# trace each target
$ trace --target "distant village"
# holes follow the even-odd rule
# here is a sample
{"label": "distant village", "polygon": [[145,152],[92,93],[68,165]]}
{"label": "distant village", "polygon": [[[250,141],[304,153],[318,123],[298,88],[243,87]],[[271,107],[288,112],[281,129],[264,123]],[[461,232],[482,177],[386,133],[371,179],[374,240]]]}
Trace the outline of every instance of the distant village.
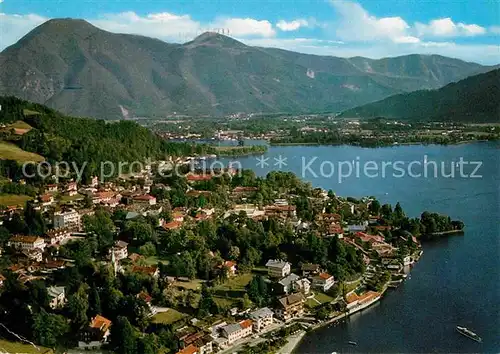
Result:
{"label": "distant village", "polygon": [[[146,286],[139,287],[133,295],[146,305],[148,322],[159,325],[167,324],[174,334],[176,351],[180,354],[204,354],[220,352],[248,351],[250,347],[286,345],[286,335],[309,330],[359,311],[379,300],[388,287],[394,287],[404,280],[409,268],[422,255],[419,241],[410,232],[395,232],[398,228],[384,220],[384,211],[373,198],[347,199],[319,189],[311,189],[308,196],[299,198],[296,186],[276,188],[263,197],[264,187],[252,177],[250,183],[244,181],[237,170],[226,169],[221,177],[205,171],[193,171],[182,177],[185,197],[197,201],[179,206],[173,206],[172,188],[167,181],[159,179],[155,172],[156,166],[149,166],[131,176],[102,183],[94,176],[88,184],[80,184],[72,180],[46,184],[30,205],[47,227],[43,235],[12,234],[2,249],[2,258],[11,260],[0,276],[0,293],[8,273],[24,285],[39,280],[46,282],[50,309],[57,314],[68,306],[68,285],[58,282],[56,274],[77,264],[63,249],[91,237],[89,224],[97,212],[121,216],[114,219],[113,240],[107,251],[91,261],[110,267],[115,276],[131,274],[146,278],[154,285],[154,293]],[[208,249],[209,273],[215,275],[199,280],[197,275],[171,271],[171,262],[163,261],[160,252],[146,252],[144,245],[124,237],[127,224],[143,218],[154,221],[154,231],[159,237],[145,245],[166,242],[176,233],[188,238],[187,229],[196,234],[200,225],[240,225],[244,229],[257,222],[273,229],[268,223],[276,223],[276,229],[285,228],[291,237],[301,237],[312,245],[316,238],[322,242],[318,247],[326,247],[325,260],[318,263],[292,260],[284,250],[275,252],[275,257],[261,258],[267,251],[255,250],[257,261],[253,265],[248,249],[243,256],[242,245],[230,247],[229,257],[216,249]],[[78,348],[92,350],[108,347],[114,323],[102,313],[95,313],[76,335]],[[361,260],[357,271],[338,280],[330,271],[340,266],[330,263],[332,255],[350,250],[345,258],[349,262],[351,255]],[[195,310],[187,312],[188,304],[176,305],[164,299],[188,295],[199,301],[198,311],[204,301],[216,302],[217,314],[208,306],[204,319]],[[1,211],[1,225],[9,224],[25,211],[26,206],[16,205]],[[296,202],[297,198],[307,203],[307,208]],[[290,241],[279,240],[276,248]],[[311,209],[311,216],[304,217],[306,209]],[[223,179],[222,187],[215,179]],[[271,237],[271,231],[266,231],[267,238]]]}

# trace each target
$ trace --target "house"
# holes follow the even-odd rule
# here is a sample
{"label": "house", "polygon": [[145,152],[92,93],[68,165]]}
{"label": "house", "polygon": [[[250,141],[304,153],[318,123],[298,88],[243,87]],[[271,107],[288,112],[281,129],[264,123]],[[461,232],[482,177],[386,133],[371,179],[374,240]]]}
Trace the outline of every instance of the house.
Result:
{"label": "house", "polygon": [[328,225],[327,232],[327,237],[338,237],[339,239],[343,238],[343,229],[340,224],[336,223],[331,223],[333,224]]}
{"label": "house", "polygon": [[273,313],[269,308],[265,307],[266,308],[261,308],[254,311],[249,314],[249,316],[253,323],[253,330],[258,333],[265,329],[273,323],[273,318],[274,314]]}
{"label": "house", "polygon": [[156,205],[157,200],[156,199],[155,197],[148,194],[144,195],[136,196],[133,198],[134,203],[144,205]]}
{"label": "house", "polygon": [[44,239],[37,236],[31,236],[17,235],[10,238],[8,245],[18,250],[22,250],[31,251],[37,249],[43,250],[45,247],[45,243]]}
{"label": "house", "polygon": [[113,199],[121,199],[121,195],[111,191],[100,191],[95,194],[93,198],[93,203],[95,204],[104,203],[108,203]]}
{"label": "house", "polygon": [[183,222],[186,215],[185,211],[180,210],[176,210],[174,209],[172,213],[172,220],[178,222],[182,223]]}
{"label": "house", "polygon": [[80,339],[78,342],[78,347],[84,349],[99,349],[103,344],[107,343],[110,333],[111,321],[100,315],[96,315],[91,321],[88,327],[80,333]]}
{"label": "house", "polygon": [[367,222],[369,221],[366,221],[360,224],[351,224],[347,226],[348,231],[353,232],[362,232],[366,231],[366,229],[369,223]]}
{"label": "house", "polygon": [[66,186],[66,188],[65,193],[70,196],[74,196],[74,195],[78,194],[77,189],[78,189],[77,184],[77,182],[71,181]]}
{"label": "house", "polygon": [[188,182],[192,182],[207,181],[212,179],[212,175],[210,174],[201,174],[203,175],[190,173],[186,175]]}
{"label": "house", "polygon": [[26,250],[22,250],[21,254],[19,255],[19,259],[24,259],[28,261],[37,262],[41,262],[43,258],[43,251],[39,248],[33,248],[35,249]]}
{"label": "house", "polygon": [[58,185],[56,184],[48,184],[46,188],[46,191],[52,193],[58,192]]}
{"label": "house", "polygon": [[136,297],[139,299],[143,300],[147,305],[150,313],[150,315],[154,315],[156,313],[156,309],[152,304],[152,297],[147,293],[143,291],[141,291]]}
{"label": "house", "polygon": [[54,201],[54,197],[50,194],[45,194],[40,196],[40,201],[43,207],[44,206],[50,206]]}
{"label": "house", "polygon": [[137,273],[145,275],[148,275],[153,277],[158,278],[159,274],[159,270],[158,267],[154,266],[133,266],[132,271],[133,273]]}
{"label": "house", "polygon": [[178,229],[182,227],[182,222],[176,221],[172,221],[168,223],[163,223],[162,228],[166,230],[174,230]]}
{"label": "house", "polygon": [[282,279],[277,283],[279,290],[280,294],[281,293],[289,294],[295,290],[295,282],[301,279],[300,278],[299,276],[293,273],[291,273]]}
{"label": "house", "polygon": [[128,244],[129,243],[120,240],[116,241],[114,246],[110,249],[110,254],[113,253],[115,258],[115,260],[119,261],[128,257],[128,252],[127,248]]}
{"label": "house", "polygon": [[1,273],[0,275],[0,288],[2,287],[4,282],[6,279]]}
{"label": "house", "polygon": [[291,264],[285,261],[279,260],[269,260],[265,265],[268,269],[268,274],[270,277],[277,278],[283,278],[289,274],[290,274],[291,268]]}
{"label": "house", "polygon": [[305,278],[306,276],[319,274],[321,270],[320,266],[317,264],[307,263],[305,263],[301,265],[302,274]]}
{"label": "house", "polygon": [[65,292],[65,288],[61,286],[52,286],[48,288],[47,289],[48,295],[50,300],[49,303],[50,308],[53,309],[60,308],[64,306],[66,302]]}
{"label": "house", "polygon": [[52,230],[49,230],[44,237],[45,241],[48,246],[50,246],[58,244],[64,244],[66,241],[70,239],[71,235],[68,229],[56,229]]}
{"label": "house", "polygon": [[307,278],[304,278],[297,280],[294,285],[294,289],[297,291],[299,291],[303,294],[305,295],[309,294],[311,285],[311,283]]}
{"label": "house", "polygon": [[355,292],[351,292],[346,298],[347,308],[350,312],[351,311],[355,310],[355,308],[360,307],[365,307],[369,305],[371,303],[378,300],[380,298],[381,294],[377,292],[371,291],[369,291],[361,295],[357,295]]}
{"label": "house", "polygon": [[355,236],[364,242],[369,243],[373,246],[376,244],[383,244],[385,243],[385,239],[383,236],[377,235],[371,235],[361,232],[357,232]]}
{"label": "house", "polygon": [[283,218],[292,217],[296,217],[296,207],[293,205],[271,205],[273,206],[269,206],[265,207],[265,212],[266,216],[277,216]]}
{"label": "house", "polygon": [[63,228],[70,229],[74,229],[79,230],[81,225],[81,217],[78,212],[74,210],[63,212],[58,212],[54,213],[53,223],[55,229]]}
{"label": "house", "polygon": [[312,280],[313,287],[314,287],[321,290],[325,292],[329,290],[334,284],[334,277],[331,275],[327,273],[321,273],[318,275],[313,277]]}
{"label": "house", "polygon": [[250,336],[252,333],[253,325],[252,320],[245,320],[238,323],[232,324],[227,325],[222,328],[222,336],[228,339],[229,345],[240,339]]}
{"label": "house", "polygon": [[225,261],[221,267],[226,267],[228,270],[228,277],[235,276],[236,274],[236,267],[237,263],[233,261]]}
{"label": "house", "polygon": [[285,321],[288,321],[294,318],[301,317],[304,312],[304,304],[305,300],[304,296],[300,293],[296,293],[280,298],[277,304],[276,313],[277,317]]}
{"label": "house", "polygon": [[90,187],[96,188],[98,185],[98,178],[97,176],[93,176],[91,179],[90,183]]}
{"label": "house", "polygon": [[204,332],[205,331],[195,329],[192,327],[183,327],[178,330],[176,335],[179,343],[179,347],[184,348],[191,346],[198,348],[198,354],[209,354],[213,352],[213,339],[211,335]]}
{"label": "house", "polygon": [[199,350],[199,348],[192,344],[191,344],[177,352],[177,354],[201,354],[201,352]]}

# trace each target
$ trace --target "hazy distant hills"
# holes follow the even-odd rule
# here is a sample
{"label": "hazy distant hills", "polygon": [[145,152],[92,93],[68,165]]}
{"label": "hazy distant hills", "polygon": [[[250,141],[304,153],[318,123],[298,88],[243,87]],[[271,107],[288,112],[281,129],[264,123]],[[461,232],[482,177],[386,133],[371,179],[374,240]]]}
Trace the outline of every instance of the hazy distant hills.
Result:
{"label": "hazy distant hills", "polygon": [[406,94],[401,94],[343,112],[340,117],[349,117],[370,118],[379,117],[403,119],[428,120],[443,120],[477,122],[500,122],[500,68],[489,72],[469,77],[456,83],[451,83],[438,90],[422,90]]}
{"label": "hazy distant hills", "polygon": [[162,117],[172,113],[218,115],[239,112],[337,112],[385,98],[392,95],[422,89],[434,89],[469,76],[492,69],[478,64],[435,55],[413,55],[375,60],[360,57],[348,58],[309,55],[269,48],[252,47],[218,34],[206,33],[185,44],[171,44],[155,39],[140,36],[110,33],[99,29],[82,20],[60,19],[46,22],[29,33],[16,44],[5,49],[0,55],[0,95],[11,95],[48,105],[67,114],[112,119],[137,116]]}

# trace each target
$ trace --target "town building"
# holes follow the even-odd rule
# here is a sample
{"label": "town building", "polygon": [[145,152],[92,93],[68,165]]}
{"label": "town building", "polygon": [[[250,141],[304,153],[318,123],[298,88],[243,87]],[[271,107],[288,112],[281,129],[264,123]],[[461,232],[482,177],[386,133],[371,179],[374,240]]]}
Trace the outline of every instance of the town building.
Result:
{"label": "town building", "polygon": [[44,236],[45,241],[47,245],[47,246],[51,246],[59,244],[63,244],[68,240],[70,239],[71,235],[68,229],[54,229],[46,232]]}
{"label": "town building", "polygon": [[81,217],[79,213],[75,210],[71,210],[64,212],[58,212],[54,213],[53,223],[55,229],[63,228],[70,229],[74,229],[79,230],[81,225]]}
{"label": "town building", "polygon": [[110,249],[110,254],[113,253],[115,258],[115,260],[119,261],[128,257],[128,252],[127,248],[129,243],[119,240],[117,241],[116,241],[114,246]]}
{"label": "town building", "polygon": [[252,320],[245,320],[238,323],[232,324],[227,325],[222,328],[222,333],[223,337],[227,338],[229,345],[240,339],[251,335],[253,327],[252,324]]}
{"label": "town building", "polygon": [[190,344],[176,353],[177,354],[202,354],[199,348],[192,344]]}
{"label": "town building", "polygon": [[48,295],[50,300],[49,302],[49,306],[51,309],[55,309],[60,308],[64,306],[66,302],[65,292],[65,288],[61,286],[52,286],[48,288],[47,289]]}
{"label": "town building", "polygon": [[280,298],[278,302],[277,307],[275,312],[278,318],[282,319],[284,321],[288,321],[294,318],[301,317],[304,312],[304,304],[305,300],[304,296],[300,293],[296,293]]}
{"label": "town building", "polygon": [[313,287],[320,290],[325,292],[329,290],[334,284],[334,277],[331,275],[327,273],[321,273],[318,275],[313,277],[312,280]]}
{"label": "town building", "polygon": [[135,196],[133,199],[134,203],[144,205],[155,205],[157,201],[155,197],[147,194],[145,195]]}
{"label": "town building", "polygon": [[270,277],[277,278],[283,278],[289,274],[290,274],[291,268],[291,264],[285,261],[279,260],[269,260],[266,264],[266,266],[268,270],[268,274]]}
{"label": "town building", "polygon": [[293,273],[291,273],[285,277],[278,282],[277,285],[279,289],[279,292],[282,293],[288,294],[294,291],[295,289],[295,284],[300,278],[299,276]]}
{"label": "town building", "polygon": [[45,242],[43,238],[36,236],[17,235],[10,238],[8,245],[13,248],[18,250],[27,251],[31,251],[37,249],[44,251],[45,246]]}
{"label": "town building", "polygon": [[252,320],[253,326],[253,330],[258,333],[262,331],[268,327],[273,324],[274,318],[273,320],[274,314],[269,308],[265,307],[266,308],[261,308],[254,311],[249,314],[250,319]]}
{"label": "town building", "polygon": [[302,274],[304,277],[312,275],[316,275],[320,273],[321,269],[319,265],[317,264],[307,263],[305,263],[301,265]]}
{"label": "town building", "polygon": [[80,339],[78,342],[78,347],[84,349],[99,349],[103,344],[107,343],[110,333],[111,321],[100,315],[96,315],[91,321],[88,327],[80,333]]}

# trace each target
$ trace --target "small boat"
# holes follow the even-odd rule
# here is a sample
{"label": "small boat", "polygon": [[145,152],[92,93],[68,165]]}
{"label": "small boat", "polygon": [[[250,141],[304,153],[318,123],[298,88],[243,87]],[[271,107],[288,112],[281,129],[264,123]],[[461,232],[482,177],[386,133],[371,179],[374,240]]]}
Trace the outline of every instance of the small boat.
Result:
{"label": "small boat", "polygon": [[356,346],[357,344],[357,342],[353,341],[349,341],[348,344],[351,345]]}
{"label": "small boat", "polygon": [[482,342],[482,338],[472,331],[464,327],[457,326],[456,329],[459,333],[469,338],[478,342]]}

